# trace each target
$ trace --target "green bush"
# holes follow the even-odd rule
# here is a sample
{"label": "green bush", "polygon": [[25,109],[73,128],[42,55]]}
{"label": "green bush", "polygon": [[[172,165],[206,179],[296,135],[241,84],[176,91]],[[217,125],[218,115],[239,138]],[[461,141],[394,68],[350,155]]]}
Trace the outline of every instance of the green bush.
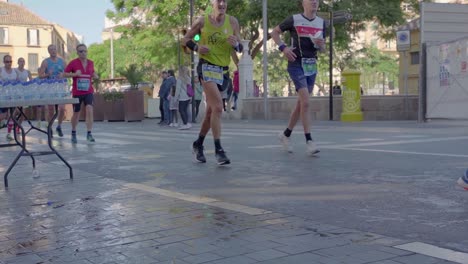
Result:
{"label": "green bush", "polygon": [[119,91],[114,91],[110,92],[106,92],[102,93],[102,95],[105,101],[114,101],[123,100],[124,97],[124,93]]}

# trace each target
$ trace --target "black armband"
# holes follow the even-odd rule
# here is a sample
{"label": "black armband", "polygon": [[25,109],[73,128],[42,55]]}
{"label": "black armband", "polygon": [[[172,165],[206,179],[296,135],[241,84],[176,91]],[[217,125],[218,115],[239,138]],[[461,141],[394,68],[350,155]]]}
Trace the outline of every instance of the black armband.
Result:
{"label": "black armband", "polygon": [[192,40],[188,40],[190,41],[187,41],[185,45],[187,46],[185,47],[187,47],[193,51],[197,51],[198,47],[198,45]]}
{"label": "black armband", "polygon": [[243,47],[242,43],[238,42],[237,46],[233,48],[238,52],[241,53],[243,51]]}

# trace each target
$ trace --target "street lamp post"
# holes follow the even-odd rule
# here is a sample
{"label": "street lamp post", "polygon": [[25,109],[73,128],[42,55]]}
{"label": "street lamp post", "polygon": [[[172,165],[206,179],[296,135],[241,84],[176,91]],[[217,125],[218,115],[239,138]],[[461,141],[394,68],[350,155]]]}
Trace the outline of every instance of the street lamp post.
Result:
{"label": "street lamp post", "polygon": [[330,9],[329,28],[330,26],[329,35],[329,120],[333,122],[333,94],[332,90],[333,82],[333,0],[332,0],[329,7]]}
{"label": "street lamp post", "polygon": [[113,31],[113,27],[111,27],[110,30],[110,49],[111,55],[110,53],[111,65],[111,79],[115,78],[114,77],[114,55],[113,38],[114,40]]}
{"label": "street lamp post", "polygon": [[[195,87],[193,86],[195,85],[194,80],[194,66],[195,68],[194,61],[194,51],[191,51],[191,85],[194,92],[196,91]],[[191,111],[192,115],[192,122],[195,123],[196,119],[195,112],[196,108],[195,103],[196,105],[195,97],[194,95],[191,99],[192,103],[192,107]],[[194,0],[190,0],[190,27],[193,23],[194,7]]]}
{"label": "street lamp post", "polygon": [[262,13],[263,19],[263,81],[264,103],[264,117],[266,121],[268,118],[268,104],[267,100],[268,94],[268,67],[267,46],[268,34],[267,13],[267,0],[263,0],[263,9]]}

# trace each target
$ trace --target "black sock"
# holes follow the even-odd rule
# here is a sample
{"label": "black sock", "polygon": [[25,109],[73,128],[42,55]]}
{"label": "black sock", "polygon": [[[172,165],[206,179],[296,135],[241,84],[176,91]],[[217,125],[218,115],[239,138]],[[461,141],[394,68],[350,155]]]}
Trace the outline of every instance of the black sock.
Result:
{"label": "black sock", "polygon": [[218,150],[222,150],[221,143],[220,144],[220,139],[215,139],[214,142],[215,146],[215,150],[218,151]]}
{"label": "black sock", "polygon": [[72,135],[76,135],[76,131],[72,131]]}
{"label": "black sock", "polygon": [[310,133],[305,133],[306,143],[308,141],[312,141],[312,138]]}
{"label": "black sock", "polygon": [[198,138],[194,143],[199,146],[202,146],[204,142],[205,136],[201,135],[199,135]]}
{"label": "black sock", "polygon": [[290,137],[292,132],[292,130],[288,128],[286,128],[286,131],[285,129],[284,134],[286,137]]}
{"label": "black sock", "polygon": [[90,135],[91,133],[91,131],[87,131],[87,134]]}

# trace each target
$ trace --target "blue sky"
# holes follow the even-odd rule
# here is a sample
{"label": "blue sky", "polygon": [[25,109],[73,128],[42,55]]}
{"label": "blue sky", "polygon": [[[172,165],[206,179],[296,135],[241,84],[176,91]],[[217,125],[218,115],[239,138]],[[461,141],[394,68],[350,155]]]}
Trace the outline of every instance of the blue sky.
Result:
{"label": "blue sky", "polygon": [[101,42],[101,33],[104,27],[104,22],[105,14],[108,9],[113,9],[113,5],[110,0],[83,0],[79,1],[75,0],[9,0],[10,3],[21,4],[28,8],[29,10],[50,22],[56,23],[84,37],[84,41],[87,45]]}

